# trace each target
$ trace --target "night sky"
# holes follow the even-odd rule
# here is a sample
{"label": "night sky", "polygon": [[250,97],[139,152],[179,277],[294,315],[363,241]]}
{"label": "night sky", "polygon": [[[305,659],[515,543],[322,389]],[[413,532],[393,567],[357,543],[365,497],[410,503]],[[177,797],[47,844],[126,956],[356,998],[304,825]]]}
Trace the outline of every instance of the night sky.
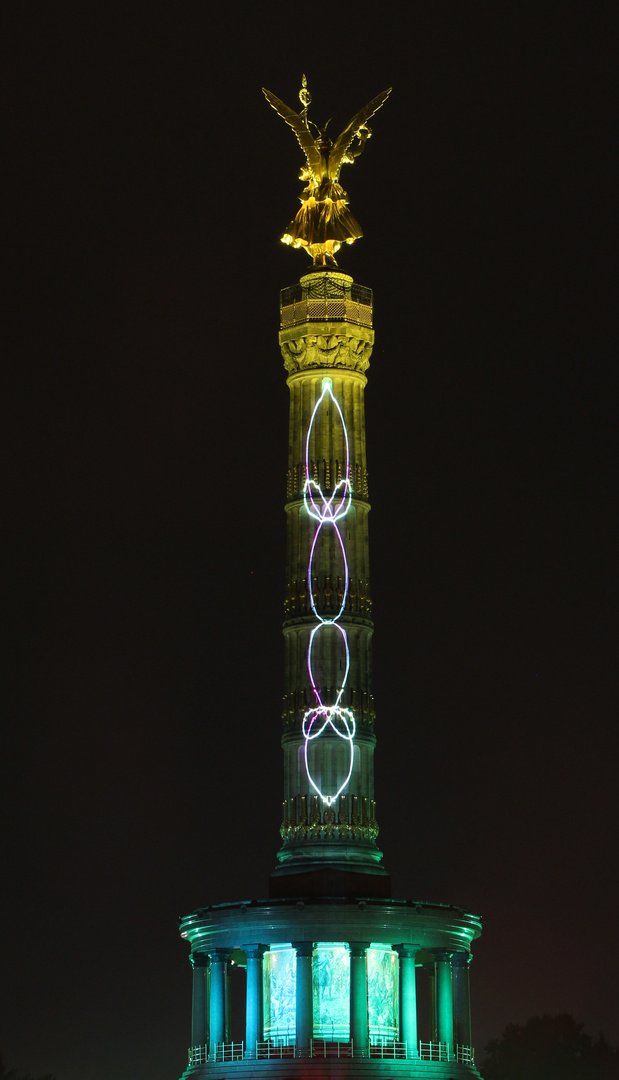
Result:
{"label": "night sky", "polygon": [[190,1035],[191,974],[176,919],[204,904],[264,896],[279,846],[287,391],[277,338],[279,289],[296,282],[310,261],[278,241],[298,205],[301,149],[259,92],[265,85],[294,108],[304,71],[314,98],[310,116],[339,130],[366,101],[393,84],[363,156],[341,175],[365,238],[341,254],[340,266],[374,291],[376,340],[366,397],[370,485],[379,840],[398,897],[456,903],[485,919],[471,969],[473,1038],[478,1051],[507,1024],[565,1011],[617,1044],[616,532],[615,363],[610,327],[615,172],[611,78],[616,26],[605,3],[439,3],[338,6],[177,4],[7,3],[2,12],[4,107],[3,290],[4,474],[3,608],[4,636],[2,1049],[7,1067],[67,1080],[175,1080],[185,1067]]}

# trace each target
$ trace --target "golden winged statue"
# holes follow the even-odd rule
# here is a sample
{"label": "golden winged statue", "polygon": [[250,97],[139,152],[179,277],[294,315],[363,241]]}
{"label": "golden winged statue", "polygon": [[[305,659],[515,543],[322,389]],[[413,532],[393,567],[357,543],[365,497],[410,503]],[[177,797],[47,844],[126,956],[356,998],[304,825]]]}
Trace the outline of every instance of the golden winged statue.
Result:
{"label": "golden winged statue", "polygon": [[361,228],[349,209],[347,194],[339,183],[339,176],[342,165],[352,163],[359,156],[372,132],[366,123],[384,103],[391,92],[391,88],[382,92],[357,113],[333,143],[326,132],[329,121],[321,128],[308,120],[307,113],[311,98],[304,74],[299,95],[303,108],[299,114],[286,105],[271,92],[263,88],[263,92],[268,102],[293,130],[306,156],[307,164],[301,168],[300,177],[307,184],[300,197],[301,208],[282,236],[282,241],[295,247],[304,247],[312,257],[315,268],[337,267],[335,255],[343,243],[351,244],[363,235]]}

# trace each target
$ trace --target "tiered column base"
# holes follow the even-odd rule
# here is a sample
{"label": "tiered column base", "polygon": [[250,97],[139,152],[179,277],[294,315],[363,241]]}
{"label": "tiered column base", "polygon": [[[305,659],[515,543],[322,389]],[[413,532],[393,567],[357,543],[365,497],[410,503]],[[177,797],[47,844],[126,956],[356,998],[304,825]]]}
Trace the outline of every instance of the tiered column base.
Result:
{"label": "tiered column base", "polygon": [[[315,897],[305,896],[230,904],[201,909],[181,921],[182,935],[191,942],[194,973],[205,961],[208,968],[208,999],[205,1003],[202,982],[194,976],[193,1031],[209,1031],[202,1045],[192,1046],[189,1071],[196,1080],[224,1080],[237,1072],[239,1077],[316,1076],[327,1060],[331,1080],[372,1080],[389,1072],[390,1080],[398,1073],[406,1080],[432,1076],[452,1078],[478,1076],[471,1048],[469,970],[470,944],[480,933],[480,919],[454,906],[378,899],[367,896]],[[243,1029],[243,1016],[231,1017],[226,972],[234,966],[248,969],[244,1042],[230,1043],[222,1033]],[[417,1003],[420,996],[427,1005],[418,1024]]]}

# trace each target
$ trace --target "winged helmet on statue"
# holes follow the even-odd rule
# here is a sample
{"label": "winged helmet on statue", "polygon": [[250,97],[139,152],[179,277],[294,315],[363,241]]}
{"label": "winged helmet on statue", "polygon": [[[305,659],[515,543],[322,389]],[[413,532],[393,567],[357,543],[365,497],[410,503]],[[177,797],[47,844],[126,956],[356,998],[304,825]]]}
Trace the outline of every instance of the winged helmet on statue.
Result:
{"label": "winged helmet on statue", "polygon": [[367,140],[372,134],[367,122],[384,103],[391,92],[391,88],[380,93],[356,114],[333,143],[327,134],[328,120],[322,129],[308,119],[307,114],[311,99],[304,74],[299,98],[303,107],[299,114],[287,106],[271,92],[263,88],[263,93],[272,107],[293,130],[305,154],[307,164],[301,168],[300,177],[307,184],[300,197],[301,207],[281,238],[284,243],[305,248],[311,257],[315,268],[337,267],[335,255],[343,243],[350,244],[363,235],[361,228],[348,207],[348,196],[338,181],[342,164],[352,164],[362,151]]}

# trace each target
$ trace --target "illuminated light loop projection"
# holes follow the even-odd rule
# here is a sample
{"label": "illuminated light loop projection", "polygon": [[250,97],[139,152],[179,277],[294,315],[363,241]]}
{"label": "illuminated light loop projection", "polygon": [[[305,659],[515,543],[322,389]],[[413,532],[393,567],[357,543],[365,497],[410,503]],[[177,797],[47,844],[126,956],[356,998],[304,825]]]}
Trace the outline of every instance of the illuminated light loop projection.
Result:
{"label": "illuminated light loop projection", "polygon": [[[350,656],[346,631],[338,622],[344,610],[348,594],[349,572],[343,538],[337,523],[348,513],[352,498],[352,489],[349,474],[350,468],[348,434],[340,406],[333,394],[332,380],[326,376],[322,382],[322,393],[313,411],[308,430],[306,442],[304,501],[307,511],[318,523],[311,547],[307,572],[308,592],[312,610],[318,622],[311,632],[308,648],[307,665],[311,684],[316,700],[316,706],[305,713],[302,728],[305,741],[304,753],[306,770],[310,784],[327,806],[331,806],[347,786],[352,773],[354,758],[353,740],[356,728],[352,710],[340,706],[350,667]],[[337,481],[329,499],[324,495],[319,484],[310,477],[310,441],[314,422],[325,398],[330,398],[336,408],[344,435],[345,451],[344,477]],[[312,587],[312,568],[319,539],[324,528],[333,528],[341,549],[344,568],[344,588],[339,610],[333,618],[323,618],[317,610]],[[333,627],[341,636],[345,654],[345,671],[334,703],[329,705],[323,702],[315,681],[312,663],[313,646],[326,627]],[[349,761],[347,774],[335,793],[325,794],[311,774],[308,753],[310,743],[332,732],[349,744]]]}

